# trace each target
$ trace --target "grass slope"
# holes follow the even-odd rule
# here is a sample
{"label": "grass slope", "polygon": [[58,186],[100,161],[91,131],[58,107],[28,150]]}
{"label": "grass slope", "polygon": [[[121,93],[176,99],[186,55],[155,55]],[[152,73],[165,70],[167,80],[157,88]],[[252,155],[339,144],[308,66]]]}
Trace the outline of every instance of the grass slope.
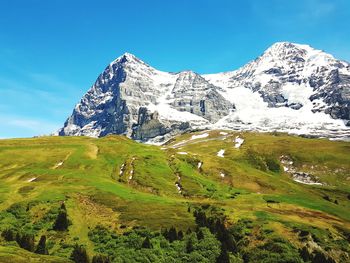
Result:
{"label": "grass slope", "polygon": [[[83,137],[45,137],[29,139],[0,140],[0,231],[10,228],[22,229],[34,234],[37,241],[43,235],[47,235],[50,255],[54,257],[68,258],[74,243],[79,242],[87,247],[88,254],[93,255],[96,247],[89,237],[89,232],[97,226],[107,227],[111,232],[120,234],[137,226],[143,226],[155,231],[173,226],[183,230],[196,227],[191,207],[209,204],[223,209],[229,226],[243,220],[252,220],[255,231],[270,231],[288,240],[297,247],[303,246],[295,230],[306,229],[320,240],[327,239],[325,244],[337,260],[344,247],[331,240],[345,240],[350,230],[350,143],[331,141],[323,139],[309,139],[279,134],[225,132],[221,131],[209,131],[207,137],[192,139],[193,134],[201,134],[205,132],[184,134],[161,147],[141,144],[120,136],[109,136],[99,139]],[[295,182],[288,173],[284,172],[280,159],[283,154],[291,159],[296,170],[309,173],[319,178],[323,185],[308,185]],[[11,243],[1,240],[0,261],[23,262],[22,258],[31,257],[34,261],[41,256],[16,247]],[[71,224],[67,233],[58,233],[51,228],[62,202],[64,201]],[[245,140],[240,148],[234,148],[236,135]],[[61,262],[49,256],[42,256],[45,262]],[[225,149],[224,158],[216,155],[221,149]],[[180,193],[175,183],[182,187]]]}

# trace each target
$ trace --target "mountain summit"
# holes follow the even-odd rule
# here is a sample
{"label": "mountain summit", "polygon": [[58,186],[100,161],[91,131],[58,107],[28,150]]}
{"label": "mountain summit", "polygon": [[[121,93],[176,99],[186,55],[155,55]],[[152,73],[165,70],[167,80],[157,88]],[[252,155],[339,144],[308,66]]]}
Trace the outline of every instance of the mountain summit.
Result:
{"label": "mountain summit", "polygon": [[154,142],[161,142],[178,133],[194,129],[206,129],[219,128],[266,131],[274,130],[306,135],[350,138],[350,63],[336,59],[331,55],[308,46],[286,42],[278,42],[271,46],[258,58],[235,71],[213,74],[200,75],[192,71],[185,71],[174,74],[157,70],[131,54],[126,53],[110,63],[97,79],[95,83],[76,106],[72,114],[59,131],[59,135],[83,135],[99,137],[111,134],[124,134],[136,140]]}

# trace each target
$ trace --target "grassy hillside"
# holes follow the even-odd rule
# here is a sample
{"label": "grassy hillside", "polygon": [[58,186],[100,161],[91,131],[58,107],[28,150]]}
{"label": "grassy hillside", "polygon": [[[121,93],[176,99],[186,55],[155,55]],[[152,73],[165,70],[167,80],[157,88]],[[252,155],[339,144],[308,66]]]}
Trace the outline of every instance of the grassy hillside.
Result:
{"label": "grassy hillside", "polygon": [[[3,234],[0,240],[0,262],[24,262],[23,258],[32,258],[32,262],[68,262],[75,245],[83,245],[89,257],[99,254],[106,254],[114,262],[163,262],[169,259],[182,262],[203,262],[210,259],[204,255],[205,246],[218,247],[217,257],[209,260],[228,262],[263,262],[261,258],[266,258],[267,262],[280,262],[281,257],[272,258],[275,253],[303,261],[329,260],[328,262],[350,262],[350,143],[331,141],[324,139],[309,139],[279,134],[245,133],[222,131],[211,131],[181,135],[164,146],[152,146],[138,143],[121,136],[109,136],[98,139],[83,137],[47,137],[27,139],[0,140],[0,230]],[[67,230],[59,231],[53,226],[62,209],[68,215],[69,225]],[[49,256],[33,253],[41,236],[45,236]],[[315,180],[316,184],[306,184],[294,181],[292,175],[297,172],[306,174]],[[34,236],[34,247],[20,248],[18,236]],[[172,240],[163,230],[173,228],[185,235]],[[231,249],[225,247],[224,240],[232,239]],[[225,239],[219,236],[222,231],[230,236]],[[245,140],[240,147],[237,143],[237,138]],[[144,244],[146,236],[153,248]],[[221,223],[224,230],[217,230]],[[223,254],[227,249],[226,261]],[[191,241],[195,244],[191,250]]]}

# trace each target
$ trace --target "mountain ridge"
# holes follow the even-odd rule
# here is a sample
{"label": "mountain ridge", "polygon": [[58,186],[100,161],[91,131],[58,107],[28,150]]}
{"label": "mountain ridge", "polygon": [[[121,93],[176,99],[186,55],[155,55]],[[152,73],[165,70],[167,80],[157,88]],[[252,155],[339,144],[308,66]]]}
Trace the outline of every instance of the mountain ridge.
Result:
{"label": "mountain ridge", "polygon": [[76,106],[72,113],[58,133],[60,135],[83,135],[99,137],[109,134],[124,134],[133,139],[145,142],[162,143],[176,134],[195,129],[216,129],[220,128],[246,130],[270,131],[274,130],[311,136],[338,138],[350,138],[350,132],[350,111],[350,64],[336,59],[331,55],[308,46],[286,42],[277,42],[269,48],[259,57],[234,71],[201,75],[189,70],[173,73],[157,70],[133,55],[127,52],[110,63],[100,75],[95,83]]}

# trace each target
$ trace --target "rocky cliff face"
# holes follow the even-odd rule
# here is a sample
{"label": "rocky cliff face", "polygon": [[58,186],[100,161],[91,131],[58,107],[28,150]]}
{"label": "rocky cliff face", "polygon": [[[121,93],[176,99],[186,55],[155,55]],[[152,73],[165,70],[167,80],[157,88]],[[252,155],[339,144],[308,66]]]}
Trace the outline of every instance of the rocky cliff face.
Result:
{"label": "rocky cliff face", "polygon": [[175,134],[188,130],[202,128],[227,128],[231,129],[276,130],[308,135],[338,137],[348,137],[350,133],[346,125],[350,125],[350,64],[336,59],[328,54],[305,45],[282,42],[275,44],[265,51],[260,57],[235,71],[201,76],[191,71],[176,73],[169,73],[156,70],[132,55],[125,54],[111,63],[98,78],[95,83],[76,106],[72,114],[60,130],[58,135],[84,135],[97,137],[109,134],[124,134],[136,140],[158,142],[163,141]]}
{"label": "rocky cliff face", "polygon": [[199,128],[214,122],[227,115],[229,111],[235,109],[233,105],[219,94],[216,87],[194,72],[182,72],[174,74],[156,70],[130,54],[125,54],[110,64],[98,78],[92,87],[76,106],[72,114],[66,122],[63,128],[59,130],[59,135],[84,135],[98,137],[110,134],[124,134],[136,140],[146,141],[158,137],[158,140],[163,140],[174,134],[194,128]]}

